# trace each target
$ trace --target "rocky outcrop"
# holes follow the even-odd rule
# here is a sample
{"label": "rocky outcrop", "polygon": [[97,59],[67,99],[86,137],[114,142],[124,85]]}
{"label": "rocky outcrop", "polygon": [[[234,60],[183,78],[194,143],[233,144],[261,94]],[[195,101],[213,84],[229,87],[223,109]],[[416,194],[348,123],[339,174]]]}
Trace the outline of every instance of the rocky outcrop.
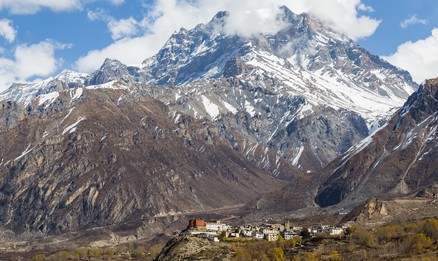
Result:
{"label": "rocky outcrop", "polygon": [[438,198],[438,184],[433,184],[419,191],[416,195],[418,197],[423,198],[434,199]]}
{"label": "rocky outcrop", "polygon": [[364,221],[369,220],[376,217],[377,216],[386,216],[390,214],[386,206],[386,202],[383,202],[378,199],[374,198],[372,198],[361,204],[355,208],[348,214],[345,216],[341,222],[342,223],[349,221],[355,221],[360,222]]}
{"label": "rocky outcrop", "polygon": [[210,240],[193,237],[181,237],[179,238],[174,238],[168,241],[166,245],[161,252],[156,258],[156,260],[166,261],[186,259],[193,260],[209,260],[213,259],[228,260],[232,260],[233,254],[226,243],[211,242]]}
{"label": "rocky outcrop", "polygon": [[243,61],[241,57],[237,56],[227,61],[227,62],[224,67],[223,77],[234,77],[248,72],[248,65]]}

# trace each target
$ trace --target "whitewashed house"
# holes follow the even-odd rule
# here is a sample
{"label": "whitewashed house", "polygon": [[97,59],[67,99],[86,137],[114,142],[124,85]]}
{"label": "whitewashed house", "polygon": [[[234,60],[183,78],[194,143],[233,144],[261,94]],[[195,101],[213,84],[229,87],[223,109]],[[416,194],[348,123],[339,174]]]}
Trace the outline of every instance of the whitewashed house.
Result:
{"label": "whitewashed house", "polygon": [[259,232],[257,232],[255,233],[253,238],[256,239],[260,239],[260,240],[264,239],[264,234]]}
{"label": "whitewashed house", "polygon": [[228,225],[224,224],[219,221],[210,221],[212,222],[207,222],[205,223],[207,232],[208,231],[226,231],[229,227]]}
{"label": "whitewashed house", "polygon": [[295,237],[296,236],[298,235],[294,232],[290,231],[285,231],[283,234],[284,241],[285,240],[289,240]]}
{"label": "whitewashed house", "polygon": [[330,228],[329,233],[329,234],[333,236],[337,235],[341,235],[344,231],[344,229],[342,228]]}
{"label": "whitewashed house", "polygon": [[267,241],[277,241],[279,238],[279,234],[277,233],[267,233],[269,234],[265,234],[265,237]]}
{"label": "whitewashed house", "polygon": [[241,233],[244,237],[253,237],[253,231],[249,230],[242,230]]}

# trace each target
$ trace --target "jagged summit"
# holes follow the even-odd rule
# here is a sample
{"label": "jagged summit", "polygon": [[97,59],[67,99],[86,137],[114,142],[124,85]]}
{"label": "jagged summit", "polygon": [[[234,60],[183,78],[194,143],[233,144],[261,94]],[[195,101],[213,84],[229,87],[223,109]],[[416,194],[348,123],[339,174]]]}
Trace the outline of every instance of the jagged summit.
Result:
{"label": "jagged summit", "polygon": [[83,73],[80,73],[69,70],[64,70],[56,76],[43,80],[32,83],[18,84],[14,84],[2,93],[0,95],[0,101],[3,100],[14,101],[19,103],[28,104],[35,98],[42,95],[61,91],[85,86],[88,75]]}
{"label": "jagged summit", "polygon": [[143,66],[146,82],[152,85],[179,86],[197,81],[231,76],[226,65],[238,57],[248,70],[242,77],[254,86],[263,86],[268,82],[276,82],[276,92],[282,90],[291,94],[304,96],[311,105],[324,104],[336,109],[348,108],[359,113],[370,122],[389,113],[390,109],[402,105],[405,100],[417,87],[408,73],[397,68],[368,52],[346,36],[335,32],[307,14],[295,14],[286,7],[281,7],[283,14],[277,18],[285,22],[286,26],[273,35],[258,34],[248,38],[233,34],[227,34],[224,28],[228,12],[219,12],[208,24],[201,24],[188,31],[181,31],[171,36],[162,49],[154,56],[145,60]]}
{"label": "jagged summit", "polygon": [[425,81],[419,88],[415,95],[410,96],[410,97],[403,107],[399,112],[401,116],[407,113],[410,113],[412,118],[418,122],[424,119],[424,115],[428,116],[438,111],[438,78],[434,78]]}
{"label": "jagged summit", "polygon": [[57,80],[64,82],[68,84],[70,88],[80,87],[85,85],[85,82],[88,76],[88,74],[78,72],[66,69],[65,69],[60,73],[53,78]]}

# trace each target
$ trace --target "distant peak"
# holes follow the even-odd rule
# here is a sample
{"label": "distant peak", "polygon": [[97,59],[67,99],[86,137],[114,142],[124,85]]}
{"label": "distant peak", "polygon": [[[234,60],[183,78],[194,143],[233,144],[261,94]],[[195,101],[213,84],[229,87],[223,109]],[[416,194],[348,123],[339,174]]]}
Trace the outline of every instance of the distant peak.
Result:
{"label": "distant peak", "polygon": [[111,63],[115,62],[120,63],[120,61],[116,59],[108,58],[106,58],[104,62],[105,63]]}
{"label": "distant peak", "polygon": [[287,6],[283,5],[278,8],[286,13],[293,14],[294,14]]}
{"label": "distant peak", "polygon": [[229,12],[225,11],[221,11],[219,12],[214,16],[213,20],[217,19],[221,19],[225,18],[229,16]]}
{"label": "distant peak", "polygon": [[117,67],[124,66],[124,64],[118,60],[116,59],[106,58],[104,62],[100,68],[101,69],[107,68],[110,67]]}
{"label": "distant peak", "polygon": [[75,73],[77,72],[68,69],[64,69],[57,75],[63,75],[68,74]]}
{"label": "distant peak", "polygon": [[220,11],[213,17],[209,24],[224,24],[226,19],[228,18],[230,14],[229,13],[228,11]]}

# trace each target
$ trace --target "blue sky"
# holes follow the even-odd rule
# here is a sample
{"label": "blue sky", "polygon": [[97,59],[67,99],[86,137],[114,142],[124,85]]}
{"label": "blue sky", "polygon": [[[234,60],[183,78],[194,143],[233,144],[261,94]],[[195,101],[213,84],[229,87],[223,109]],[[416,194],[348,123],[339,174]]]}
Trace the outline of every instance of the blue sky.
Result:
{"label": "blue sky", "polygon": [[[438,1],[434,0],[266,0],[153,0],[0,0],[0,91],[5,89],[13,82],[24,82],[55,75],[65,68],[89,73],[98,68],[106,57],[115,58],[127,64],[140,64],[146,58],[154,54],[164,43],[170,34],[181,27],[190,28],[201,22],[207,22],[217,11],[228,10],[237,15],[230,17],[230,27],[234,33],[245,33],[270,23],[261,18],[251,20],[259,9],[269,15],[273,6],[286,5],[295,12],[309,12],[341,32],[356,40],[372,53],[382,56],[394,64],[410,71],[416,81],[421,82],[425,78],[438,76],[438,14]],[[252,16],[241,15],[247,13]],[[260,26],[256,26],[260,19]]]}

